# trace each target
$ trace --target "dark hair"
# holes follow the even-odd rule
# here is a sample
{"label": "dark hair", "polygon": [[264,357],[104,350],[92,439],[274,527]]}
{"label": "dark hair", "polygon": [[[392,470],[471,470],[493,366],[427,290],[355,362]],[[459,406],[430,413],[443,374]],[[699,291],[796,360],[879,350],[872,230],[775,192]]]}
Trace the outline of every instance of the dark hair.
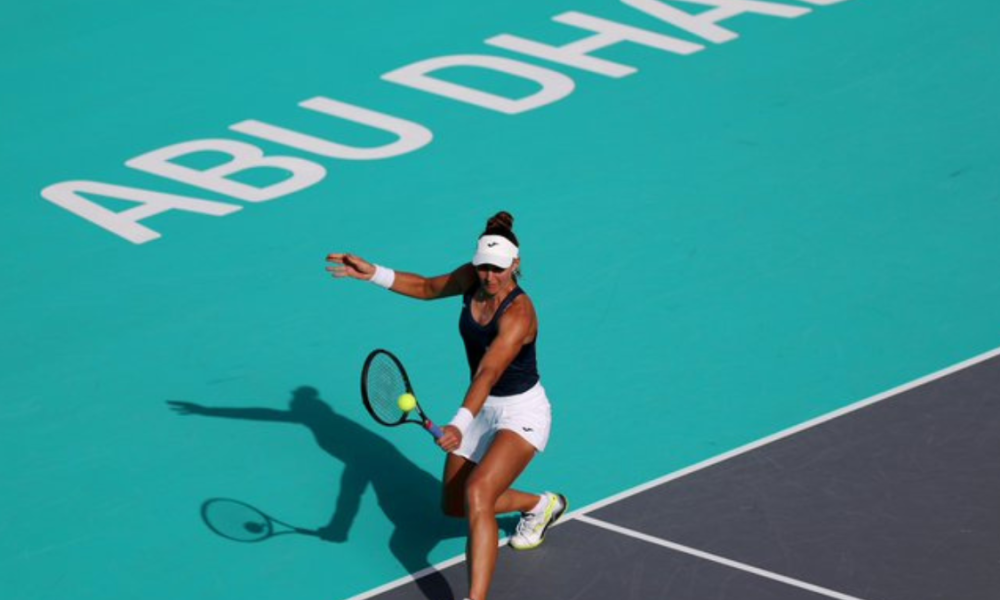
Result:
{"label": "dark hair", "polygon": [[487,235],[499,235],[511,241],[515,246],[519,247],[519,242],[513,230],[514,217],[509,213],[505,211],[500,211],[487,220],[486,227],[480,237]]}
{"label": "dark hair", "polygon": [[[505,238],[519,248],[519,242],[513,230],[514,217],[508,212],[501,210],[487,220],[486,227],[480,237],[488,235],[497,235]],[[522,276],[519,266],[513,273],[515,282]]]}

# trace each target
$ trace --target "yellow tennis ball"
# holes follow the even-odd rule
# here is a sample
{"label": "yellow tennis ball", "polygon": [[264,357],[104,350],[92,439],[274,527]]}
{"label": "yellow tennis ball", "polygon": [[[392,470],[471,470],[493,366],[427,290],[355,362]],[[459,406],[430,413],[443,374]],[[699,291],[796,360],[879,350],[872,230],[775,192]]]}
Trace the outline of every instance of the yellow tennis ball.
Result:
{"label": "yellow tennis ball", "polygon": [[397,401],[398,407],[404,412],[409,412],[416,408],[417,401],[414,395],[409,393],[405,393],[400,395]]}

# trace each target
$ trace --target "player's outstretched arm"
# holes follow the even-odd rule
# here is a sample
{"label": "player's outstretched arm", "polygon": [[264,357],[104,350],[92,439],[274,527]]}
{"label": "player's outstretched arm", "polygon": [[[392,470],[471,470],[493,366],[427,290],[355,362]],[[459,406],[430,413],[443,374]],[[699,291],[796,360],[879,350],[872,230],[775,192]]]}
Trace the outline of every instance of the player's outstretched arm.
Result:
{"label": "player's outstretched arm", "polygon": [[[432,300],[462,294],[473,285],[476,279],[475,271],[471,264],[464,264],[450,273],[433,277],[426,277],[418,274],[394,271],[389,289],[402,295],[424,300]],[[327,262],[332,264],[326,270],[335,278],[349,278],[377,282],[377,274],[380,268],[358,256],[347,253],[332,253],[327,256]]]}

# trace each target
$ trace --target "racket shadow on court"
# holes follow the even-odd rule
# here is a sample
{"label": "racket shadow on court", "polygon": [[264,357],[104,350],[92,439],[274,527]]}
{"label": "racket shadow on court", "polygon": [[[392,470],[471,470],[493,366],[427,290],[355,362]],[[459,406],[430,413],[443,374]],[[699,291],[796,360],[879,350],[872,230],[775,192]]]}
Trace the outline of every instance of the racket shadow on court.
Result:
{"label": "racket shadow on court", "polygon": [[[287,410],[258,407],[232,408],[210,407],[188,402],[168,401],[170,408],[179,414],[300,425],[309,430],[318,446],[326,453],[344,464],[335,508],[326,523],[314,529],[292,527],[251,506],[238,502],[259,515],[244,511],[235,505],[210,499],[203,505],[202,516],[208,526],[219,535],[238,541],[260,541],[289,530],[335,543],[346,542],[353,522],[358,513],[363,493],[371,485],[380,507],[395,527],[388,542],[391,552],[412,575],[430,568],[429,553],[441,540],[468,535],[464,520],[446,517],[441,511],[441,481],[415,464],[386,439],[338,413],[320,397],[317,389],[303,385],[294,391]],[[444,577],[434,571],[416,581],[427,598],[445,599],[454,597]],[[220,534],[219,518],[206,510],[205,506],[218,507],[220,515],[229,515],[238,536]],[[500,524],[505,530],[512,525],[505,519]]]}

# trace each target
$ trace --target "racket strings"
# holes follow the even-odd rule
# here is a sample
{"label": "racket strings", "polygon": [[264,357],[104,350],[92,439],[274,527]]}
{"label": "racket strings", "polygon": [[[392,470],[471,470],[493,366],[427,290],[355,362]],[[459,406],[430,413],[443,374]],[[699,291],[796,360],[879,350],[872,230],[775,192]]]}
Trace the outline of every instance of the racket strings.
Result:
{"label": "racket strings", "polygon": [[393,424],[402,421],[407,414],[398,407],[398,397],[407,391],[406,381],[403,374],[396,363],[388,356],[381,354],[374,357],[368,368],[366,386],[370,406],[377,418],[388,424]]}

